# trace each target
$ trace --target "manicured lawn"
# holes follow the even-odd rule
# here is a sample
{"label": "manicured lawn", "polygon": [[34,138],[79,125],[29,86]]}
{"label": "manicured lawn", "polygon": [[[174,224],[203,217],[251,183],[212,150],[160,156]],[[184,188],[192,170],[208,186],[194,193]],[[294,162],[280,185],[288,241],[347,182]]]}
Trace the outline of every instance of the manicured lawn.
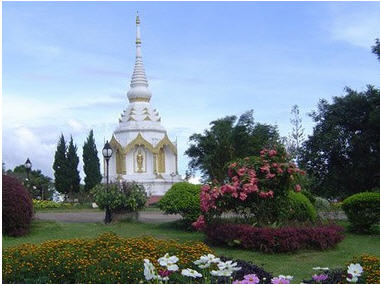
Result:
{"label": "manicured lawn", "polygon": [[[263,266],[266,270],[274,273],[274,275],[283,274],[292,275],[296,277],[294,283],[298,283],[304,278],[310,276],[313,272],[312,267],[319,266],[327,266],[331,268],[341,266],[348,261],[354,256],[364,253],[375,255],[380,257],[380,235],[355,235],[347,232],[345,240],[334,249],[322,252],[318,251],[305,251],[292,254],[280,254],[272,255],[243,250],[213,247],[217,255],[224,255],[251,261],[256,264]],[[33,221],[31,234],[25,237],[17,238],[3,237],[3,248],[5,248],[27,242],[34,243],[40,243],[47,240],[57,239],[80,238],[94,237],[103,232],[113,232],[125,237],[133,237],[145,235],[150,235],[160,238],[166,238],[175,239],[181,241],[188,241],[190,240],[203,241],[203,234],[196,232],[186,232],[175,228],[172,223],[151,223],[125,222],[109,225],[107,226],[101,223],[60,223],[44,221]]]}

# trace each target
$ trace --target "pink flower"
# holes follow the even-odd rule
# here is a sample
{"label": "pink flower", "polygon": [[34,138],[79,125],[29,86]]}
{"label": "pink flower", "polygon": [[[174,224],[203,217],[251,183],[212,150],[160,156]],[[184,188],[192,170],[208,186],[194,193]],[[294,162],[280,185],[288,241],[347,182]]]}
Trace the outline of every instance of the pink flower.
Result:
{"label": "pink flower", "polygon": [[244,276],[244,280],[248,281],[244,283],[245,284],[245,283],[248,284],[256,284],[260,282],[260,279],[254,274],[249,274]]}
{"label": "pink flower", "polygon": [[272,190],[271,190],[267,192],[267,196],[272,198],[274,193],[273,192]]}
{"label": "pink flower", "polygon": [[268,164],[265,165],[261,167],[260,168],[261,172],[270,172],[270,169]]}
{"label": "pink flower", "polygon": [[202,230],[206,227],[206,223],[205,220],[204,215],[200,215],[197,220],[198,221],[193,222],[192,225],[192,226],[198,230]]}
{"label": "pink flower", "polygon": [[242,192],[241,194],[240,192],[240,198],[243,202],[247,197],[247,194],[246,194]]}
{"label": "pink flower", "polygon": [[239,176],[241,176],[245,174],[246,170],[246,168],[240,168],[237,172]]}
{"label": "pink flower", "polygon": [[266,198],[266,193],[264,192],[260,192],[259,195],[260,198]]}
{"label": "pink flower", "polygon": [[277,163],[274,163],[273,162],[272,167],[277,168],[278,166],[278,164]]}
{"label": "pink flower", "polygon": [[258,189],[257,185],[253,184],[250,184],[249,188],[249,192],[257,192],[258,190]]}
{"label": "pink flower", "polygon": [[236,176],[235,176],[233,177],[232,178],[232,182],[238,182],[239,180],[240,179]]}
{"label": "pink flower", "polygon": [[274,284],[290,284],[290,280],[287,279],[282,277],[274,277],[273,279],[272,277],[271,283]]}
{"label": "pink flower", "polygon": [[318,283],[323,281],[327,279],[328,277],[327,275],[323,274],[316,275],[316,274],[312,276],[312,277],[315,282],[319,282]]}
{"label": "pink flower", "polygon": [[269,150],[269,152],[268,152],[270,157],[274,156],[278,153],[277,152],[276,150]]}
{"label": "pink flower", "polygon": [[237,166],[237,163],[235,162],[231,164],[230,163],[229,168],[233,168]]}
{"label": "pink flower", "polygon": [[266,176],[267,179],[271,179],[275,177],[275,174],[271,173],[268,173]]}
{"label": "pink flower", "polygon": [[281,168],[277,168],[277,173],[279,174],[283,173],[283,170]]}
{"label": "pink flower", "polygon": [[294,188],[295,192],[300,192],[301,190],[301,186],[298,184],[296,184],[295,186],[295,190]]}

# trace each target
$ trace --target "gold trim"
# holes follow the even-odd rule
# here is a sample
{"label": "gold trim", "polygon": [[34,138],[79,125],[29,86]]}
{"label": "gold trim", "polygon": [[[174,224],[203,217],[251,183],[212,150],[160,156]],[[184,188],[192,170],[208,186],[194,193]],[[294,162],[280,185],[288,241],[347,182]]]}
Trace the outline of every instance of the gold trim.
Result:
{"label": "gold trim", "polygon": [[157,151],[161,148],[166,145],[167,146],[171,149],[174,154],[177,155],[177,149],[175,145],[171,142],[166,133],[165,134],[165,135],[163,139],[155,146],[155,148]]}
{"label": "gold trim", "polygon": [[158,172],[161,173],[165,173],[165,153],[164,148],[162,148],[159,150],[158,157]]}
{"label": "gold trim", "polygon": [[150,116],[146,116],[144,119],[144,121],[150,121],[152,120],[148,117]]}
{"label": "gold trim", "polygon": [[129,102],[133,103],[134,102],[149,102],[150,100],[151,99],[147,98],[135,97],[137,98],[133,98],[129,99]]}
{"label": "gold trim", "polygon": [[141,133],[139,132],[136,138],[129,143],[124,149],[124,153],[126,154],[130,151],[136,146],[143,146],[147,148],[151,153],[156,152],[152,145],[146,140],[142,137]]}
{"label": "gold trim", "polygon": [[128,120],[129,121],[136,121],[131,115]]}

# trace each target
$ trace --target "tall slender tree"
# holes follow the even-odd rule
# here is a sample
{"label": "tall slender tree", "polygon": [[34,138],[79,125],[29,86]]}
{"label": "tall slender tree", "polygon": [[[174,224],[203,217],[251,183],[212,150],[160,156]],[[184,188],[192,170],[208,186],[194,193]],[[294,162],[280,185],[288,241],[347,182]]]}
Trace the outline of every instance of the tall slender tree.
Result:
{"label": "tall slender tree", "polygon": [[83,147],[83,163],[84,163],[83,167],[85,175],[85,180],[84,178],[85,186],[85,190],[88,191],[101,182],[102,176],[100,170],[100,164],[98,156],[98,152],[96,146],[94,137],[93,130],[90,130],[90,132],[85,143]]}
{"label": "tall slender tree", "polygon": [[70,183],[68,179],[67,178],[68,167],[66,155],[66,150],[67,150],[65,138],[64,137],[62,133],[61,135],[58,142],[53,165],[54,175],[55,180],[54,181],[55,187],[58,192],[62,194],[67,194],[69,191]]}
{"label": "tall slender tree", "polygon": [[288,152],[295,160],[298,164],[299,156],[300,158],[301,145],[304,140],[304,129],[302,123],[302,118],[301,118],[299,109],[298,105],[294,105],[292,108],[291,113],[293,117],[290,120],[291,123],[293,127],[288,141],[287,150]]}
{"label": "tall slender tree", "polygon": [[78,155],[77,154],[77,146],[75,145],[74,144],[72,136],[71,137],[67,151],[68,176],[69,184],[69,196],[73,197],[73,193],[77,193],[79,192],[80,184],[80,178],[78,169],[79,159]]}

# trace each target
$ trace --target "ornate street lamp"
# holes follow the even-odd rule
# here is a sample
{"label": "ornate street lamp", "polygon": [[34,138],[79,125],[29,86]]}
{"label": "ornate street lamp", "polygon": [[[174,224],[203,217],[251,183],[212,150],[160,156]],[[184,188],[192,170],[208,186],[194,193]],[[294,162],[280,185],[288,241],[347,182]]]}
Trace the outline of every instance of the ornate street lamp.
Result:
{"label": "ornate street lamp", "polygon": [[[106,188],[107,192],[109,191],[108,187],[109,183],[109,160],[111,157],[113,152],[112,149],[109,144],[108,140],[107,140],[103,148],[102,152],[103,156],[106,161]],[[107,224],[111,222],[111,213],[108,205],[106,208],[105,223]]]}
{"label": "ornate street lamp", "polygon": [[29,182],[29,177],[32,166],[32,164],[30,160],[29,159],[28,157],[24,165],[26,169],[27,175],[27,179]]}

